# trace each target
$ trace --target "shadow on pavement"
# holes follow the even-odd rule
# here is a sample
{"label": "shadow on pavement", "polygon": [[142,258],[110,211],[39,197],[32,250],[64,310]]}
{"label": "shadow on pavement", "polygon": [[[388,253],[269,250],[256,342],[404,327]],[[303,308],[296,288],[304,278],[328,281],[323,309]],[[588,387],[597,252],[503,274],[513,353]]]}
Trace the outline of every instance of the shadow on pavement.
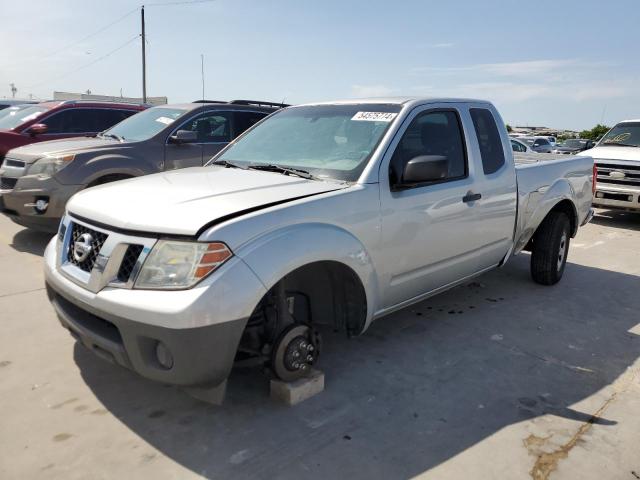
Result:
{"label": "shadow on pavement", "polygon": [[[639,310],[638,277],[568,263],[563,281],[554,287],[540,287],[529,280],[529,256],[521,255],[503,269],[482,276],[478,280],[375,322],[365,335],[350,340],[333,334],[326,336],[321,366],[326,375],[326,392],[291,409],[274,403],[268,398],[268,383],[258,370],[235,370],[229,382],[227,401],[223,407],[207,406],[172,388],[156,384],[102,361],[76,344],[75,360],[86,383],[109,411],[143,439],[185,467],[208,478],[409,478],[431,469],[509,425],[548,413],[582,422],[595,421],[589,412],[574,411],[569,407],[614,381],[640,354],[640,338],[627,331],[639,321],[631,312]],[[596,422],[608,426],[616,423],[602,417]]]}
{"label": "shadow on pavement", "polygon": [[592,223],[603,226],[628,230],[640,231],[640,213],[631,212],[616,210],[598,210],[596,214],[592,219]]}
{"label": "shadow on pavement", "polygon": [[42,256],[44,253],[46,246],[54,235],[55,234],[36,231],[29,229],[23,229],[16,233],[10,246],[16,250],[16,251],[29,253]]}

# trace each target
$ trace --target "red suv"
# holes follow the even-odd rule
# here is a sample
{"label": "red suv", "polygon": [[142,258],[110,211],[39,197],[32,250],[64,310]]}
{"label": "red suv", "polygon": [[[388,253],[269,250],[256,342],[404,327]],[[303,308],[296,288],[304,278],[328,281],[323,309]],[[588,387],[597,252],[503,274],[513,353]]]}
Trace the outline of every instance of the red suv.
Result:
{"label": "red suv", "polygon": [[37,142],[72,137],[93,135],[106,129],[118,123],[128,117],[148,107],[147,105],[109,102],[83,101],[56,101],[36,104],[13,112],[0,118],[0,166],[8,150],[21,146]]}

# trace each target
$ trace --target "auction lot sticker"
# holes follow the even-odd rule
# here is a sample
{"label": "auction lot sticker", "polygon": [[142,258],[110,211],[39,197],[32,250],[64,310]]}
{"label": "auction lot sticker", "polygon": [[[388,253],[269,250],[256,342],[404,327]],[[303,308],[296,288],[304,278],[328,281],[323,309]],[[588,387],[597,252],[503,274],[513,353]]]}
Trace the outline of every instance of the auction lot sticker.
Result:
{"label": "auction lot sticker", "polygon": [[359,111],[353,116],[351,120],[358,121],[363,121],[386,122],[391,122],[397,115],[397,113],[383,112],[369,112]]}

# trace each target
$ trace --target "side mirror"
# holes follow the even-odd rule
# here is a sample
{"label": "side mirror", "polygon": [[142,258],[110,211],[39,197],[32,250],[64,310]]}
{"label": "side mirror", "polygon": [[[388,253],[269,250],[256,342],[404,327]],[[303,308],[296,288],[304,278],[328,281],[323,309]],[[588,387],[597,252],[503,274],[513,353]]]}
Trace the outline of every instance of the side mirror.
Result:
{"label": "side mirror", "polygon": [[449,164],[447,157],[442,155],[422,155],[413,158],[405,165],[402,177],[402,184],[413,184],[437,181],[447,177]]}
{"label": "side mirror", "polygon": [[175,134],[169,137],[171,143],[179,144],[188,143],[193,143],[197,141],[197,136],[196,132],[188,130],[178,130]]}
{"label": "side mirror", "polygon": [[39,124],[35,124],[28,128],[27,133],[28,133],[33,136],[46,133],[48,130],[48,126],[44,124],[38,123]]}

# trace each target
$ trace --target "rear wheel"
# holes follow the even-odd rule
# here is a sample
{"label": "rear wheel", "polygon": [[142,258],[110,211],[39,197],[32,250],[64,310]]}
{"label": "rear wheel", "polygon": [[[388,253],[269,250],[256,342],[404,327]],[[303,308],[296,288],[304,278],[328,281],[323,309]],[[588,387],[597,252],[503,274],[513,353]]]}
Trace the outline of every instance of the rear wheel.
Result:
{"label": "rear wheel", "polygon": [[544,285],[552,285],[558,282],[562,278],[566,263],[570,240],[570,223],[569,219],[565,213],[556,211],[549,213],[536,232],[533,237],[531,261],[531,273],[533,280],[537,283]]}

